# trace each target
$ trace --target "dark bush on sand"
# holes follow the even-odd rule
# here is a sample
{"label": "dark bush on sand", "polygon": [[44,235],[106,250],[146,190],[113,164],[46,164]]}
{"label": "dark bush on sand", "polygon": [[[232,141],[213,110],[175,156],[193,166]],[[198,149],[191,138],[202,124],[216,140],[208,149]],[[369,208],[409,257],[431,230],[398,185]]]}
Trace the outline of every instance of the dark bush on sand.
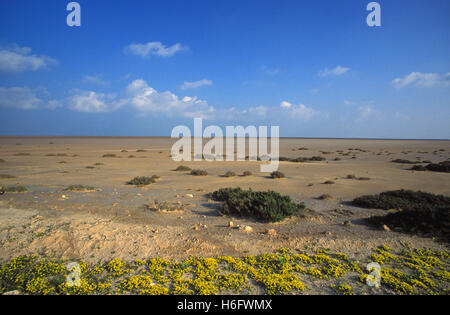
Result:
{"label": "dark bush on sand", "polygon": [[355,199],[352,203],[357,206],[368,208],[385,209],[401,209],[401,211],[390,213],[384,216],[375,216],[367,219],[369,224],[380,227],[385,225],[391,228],[398,228],[403,231],[409,233],[422,233],[440,237],[448,242],[450,239],[450,198],[442,195],[436,195],[419,191],[399,190],[395,191],[385,192],[378,195],[368,196],[363,196]]}
{"label": "dark bush on sand", "polygon": [[450,172],[450,161],[445,161],[443,162],[435,164],[433,163],[427,165],[426,168],[427,170],[437,172]]}
{"label": "dark bush on sand", "polygon": [[174,170],[177,171],[191,171],[191,168],[186,166],[181,165],[179,166]]}
{"label": "dark bush on sand", "polygon": [[156,181],[155,177],[152,177],[143,176],[139,177],[136,177],[126,183],[127,185],[144,186],[152,184],[156,182]]}
{"label": "dark bush on sand", "polygon": [[198,176],[207,176],[208,174],[209,173],[205,170],[201,170],[197,169],[198,170],[193,170],[191,171],[191,175]]}
{"label": "dark bush on sand", "polygon": [[277,179],[286,178],[285,174],[279,171],[275,171],[273,172],[272,172],[270,176],[272,177],[270,178]]}
{"label": "dark bush on sand", "polygon": [[225,214],[232,214],[244,217],[249,217],[260,220],[270,222],[277,222],[293,215],[305,215],[307,212],[303,203],[297,204],[288,196],[283,196],[278,193],[273,191],[259,192],[255,192],[251,190],[243,190],[240,188],[225,188],[214,192],[209,196],[214,200],[224,202],[220,210]]}

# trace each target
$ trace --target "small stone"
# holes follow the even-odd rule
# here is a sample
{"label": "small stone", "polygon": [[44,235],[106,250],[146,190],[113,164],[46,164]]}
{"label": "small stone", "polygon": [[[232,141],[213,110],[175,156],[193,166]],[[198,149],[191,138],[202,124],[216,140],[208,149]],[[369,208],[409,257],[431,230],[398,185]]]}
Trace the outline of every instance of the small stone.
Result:
{"label": "small stone", "polygon": [[386,231],[391,231],[391,230],[387,225],[383,225],[383,229]]}
{"label": "small stone", "polygon": [[185,197],[189,198],[193,198],[195,197],[191,194],[186,194]]}
{"label": "small stone", "polygon": [[230,228],[235,227],[235,223],[234,225],[233,221],[231,221],[228,223],[228,227],[232,227]]}
{"label": "small stone", "polygon": [[277,233],[275,229],[268,229],[266,232],[266,234],[273,236],[276,236],[277,234]]}
{"label": "small stone", "polygon": [[244,231],[247,232],[253,232],[253,228],[250,226],[245,226]]}

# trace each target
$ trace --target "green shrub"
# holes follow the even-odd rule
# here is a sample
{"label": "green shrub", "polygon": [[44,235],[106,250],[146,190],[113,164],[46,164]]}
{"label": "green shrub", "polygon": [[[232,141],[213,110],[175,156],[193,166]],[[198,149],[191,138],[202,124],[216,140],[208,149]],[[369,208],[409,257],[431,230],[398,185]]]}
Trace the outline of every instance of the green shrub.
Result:
{"label": "green shrub", "polygon": [[190,174],[196,176],[207,176],[208,174],[209,173],[205,170],[201,170],[197,169],[196,170],[192,170]]}
{"label": "green shrub", "polygon": [[249,217],[260,220],[270,222],[277,222],[293,215],[300,215],[306,213],[305,206],[304,204],[297,204],[291,200],[290,196],[283,196],[278,193],[273,191],[259,192],[255,192],[251,190],[243,190],[240,188],[226,188],[213,192],[210,196],[213,200],[224,202],[220,210],[225,214],[233,214],[245,217]]}
{"label": "green shrub", "polygon": [[286,178],[286,176],[284,175],[285,174],[279,171],[275,171],[273,172],[272,172],[270,176],[272,177],[270,178],[277,179]]}
{"label": "green shrub", "polygon": [[243,176],[252,176],[253,175],[252,172],[248,171],[244,171],[243,174]]}
{"label": "green shrub", "polygon": [[27,188],[23,186],[19,185],[15,186],[4,187],[5,192],[15,193],[19,193],[26,192],[27,190]]}
{"label": "green shrub", "polygon": [[426,168],[427,170],[437,172],[450,172],[450,161],[445,161],[443,162],[435,164],[433,163],[427,165]]}
{"label": "green shrub", "polygon": [[419,191],[418,192],[406,190],[385,192],[381,194],[372,196],[363,196],[354,200],[353,204],[360,206],[381,209],[403,209],[394,213],[390,213],[384,216],[375,216],[367,219],[369,224],[380,227],[385,225],[391,228],[397,228],[408,233],[423,233],[428,234],[442,238],[447,243],[450,239],[450,198],[442,195],[436,195]]}
{"label": "green shrub", "polygon": [[77,192],[88,191],[95,191],[95,188],[91,186],[86,186],[78,184],[77,185],[73,185],[69,186],[65,189],[63,190],[68,191],[73,191]]}
{"label": "green shrub", "polygon": [[236,175],[235,173],[231,171],[227,171],[223,176],[224,177],[235,177]]}
{"label": "green shrub", "polygon": [[390,191],[375,195],[367,195],[356,198],[352,202],[353,205],[365,208],[382,209],[386,210],[393,209],[397,209],[426,208],[440,206],[450,206],[450,198],[440,195],[436,195],[419,191],[417,192],[409,190],[398,190],[396,191]]}
{"label": "green shrub", "polygon": [[319,156],[315,156],[311,157],[300,157],[293,159],[289,160],[292,162],[299,163],[309,162],[320,161],[325,161],[326,159],[326,158]]}
{"label": "green shrub", "polygon": [[136,177],[126,183],[127,185],[144,186],[152,184],[156,182],[156,179],[153,177],[142,176],[140,177]]}
{"label": "green shrub", "polygon": [[178,166],[175,170],[176,171],[191,171],[191,168],[183,165]]}
{"label": "green shrub", "polygon": [[417,161],[412,161],[404,159],[396,159],[391,161],[394,163],[407,164],[416,164],[421,163],[423,162]]}

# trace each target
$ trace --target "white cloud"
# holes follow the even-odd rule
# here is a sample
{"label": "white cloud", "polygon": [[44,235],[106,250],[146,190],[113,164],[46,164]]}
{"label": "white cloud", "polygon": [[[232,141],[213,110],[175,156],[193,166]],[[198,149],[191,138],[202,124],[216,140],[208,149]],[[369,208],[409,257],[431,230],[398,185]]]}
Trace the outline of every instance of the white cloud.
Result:
{"label": "white cloud", "polygon": [[69,106],[72,110],[81,112],[94,113],[108,112],[118,108],[118,103],[113,101],[114,99],[114,95],[109,95],[92,91],[87,91],[75,90],[71,92],[75,95],[69,96]]}
{"label": "white cloud", "polygon": [[184,82],[182,86],[181,87],[182,90],[193,89],[198,88],[202,86],[210,86],[214,83],[211,80],[203,79],[198,81],[192,82]]}
{"label": "white cloud", "polygon": [[214,115],[214,107],[210,106],[206,101],[200,100],[196,97],[192,97],[186,96],[181,99],[177,96],[169,91],[163,92],[159,92],[148,85],[146,81],[142,80],[136,80],[128,85],[126,91],[129,98],[126,102],[142,113],[165,113],[176,116],[178,115],[186,117],[195,117],[212,118]]}
{"label": "white cloud", "polygon": [[173,45],[169,47],[164,46],[161,42],[149,42],[145,44],[131,44],[126,47],[125,50],[126,53],[137,55],[143,57],[145,57],[150,54],[165,57],[170,57],[180,51],[185,50],[188,48],[178,43]]}
{"label": "white cloud", "polygon": [[284,101],[282,102],[281,102],[280,106],[283,108],[291,108],[292,106],[293,105],[289,102]]}
{"label": "white cloud", "polygon": [[105,86],[109,84],[109,82],[102,80],[100,76],[96,76],[86,75],[85,77],[84,75],[83,81],[89,83],[93,83],[98,85]]}
{"label": "white cloud", "polygon": [[45,68],[52,64],[56,63],[56,61],[50,57],[44,56],[31,55],[31,48],[27,47],[20,47],[16,45],[9,48],[0,50],[0,71],[6,72],[10,72],[15,73],[29,71],[34,71]]}
{"label": "white cloud", "polygon": [[290,118],[297,120],[301,120],[306,121],[311,120],[318,112],[312,108],[307,106],[303,104],[294,105],[294,104],[284,101],[280,105],[283,110],[288,113]]}
{"label": "white cloud", "polygon": [[24,109],[35,109],[43,101],[37,97],[35,91],[32,90],[26,87],[9,87],[11,88],[0,87],[0,106],[3,107],[15,108]]}
{"label": "white cloud", "polygon": [[356,120],[358,122],[362,121],[367,119],[375,114],[375,109],[370,105],[366,105],[364,106],[360,106],[358,109],[358,114]]}
{"label": "white cloud", "polygon": [[329,69],[327,68],[323,70],[319,71],[318,76],[322,77],[333,76],[338,76],[343,74],[351,70],[350,68],[339,66],[338,66],[333,69]]}
{"label": "white cloud", "polygon": [[412,84],[419,87],[424,87],[439,86],[437,85],[444,86],[450,86],[450,72],[445,74],[413,72],[401,78],[397,78],[392,81],[392,85],[397,88],[402,88]]}

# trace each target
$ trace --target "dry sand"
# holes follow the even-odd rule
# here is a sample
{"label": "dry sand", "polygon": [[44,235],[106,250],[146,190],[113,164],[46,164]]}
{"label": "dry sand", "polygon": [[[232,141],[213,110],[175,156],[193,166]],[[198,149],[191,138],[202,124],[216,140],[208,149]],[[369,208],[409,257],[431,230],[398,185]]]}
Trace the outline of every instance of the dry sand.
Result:
{"label": "dry sand", "polygon": [[[297,163],[281,162],[279,169],[289,178],[275,181],[259,171],[260,162],[190,162],[176,163],[169,157],[173,140],[168,138],[54,138],[0,137],[0,169],[0,175],[13,175],[12,179],[0,178],[0,185],[7,186],[19,184],[27,187],[28,193],[10,193],[0,196],[0,263],[22,254],[39,254],[67,259],[83,259],[90,262],[106,261],[112,258],[121,258],[126,260],[147,259],[155,256],[179,259],[189,256],[241,255],[271,252],[282,247],[291,249],[326,248],[347,253],[351,257],[368,254],[371,249],[382,244],[398,249],[409,245],[415,247],[446,248],[445,244],[426,236],[414,236],[392,231],[376,230],[364,224],[363,219],[383,212],[352,207],[347,202],[358,196],[403,188],[439,194],[450,195],[449,173],[418,172],[410,171],[411,165],[391,163],[391,159],[426,160],[441,162],[450,158],[450,141],[338,140],[316,139],[281,139],[279,156],[296,157],[325,156],[326,162]],[[268,224],[246,219],[223,216],[218,212],[218,204],[209,200],[206,194],[222,187],[237,187],[261,190],[270,189],[290,196],[297,202],[303,201],[318,214],[309,219],[293,218],[275,224]],[[136,176],[150,176],[154,174],[162,176],[158,182],[145,188],[137,188],[124,183]],[[183,211],[155,212],[144,207],[157,201],[182,205]],[[180,164],[208,171],[209,176],[200,177],[173,171]],[[77,184],[95,186],[96,192],[66,192],[64,188]],[[228,170],[238,174],[250,170],[254,176],[225,178],[221,176]],[[236,225],[253,227],[253,232],[227,226],[230,220]],[[363,181],[345,178],[348,174],[371,179]],[[333,198],[326,200],[316,198],[327,193]],[[102,158],[107,153],[116,154],[117,158]],[[276,235],[266,234],[267,229],[275,229]],[[331,186],[322,183],[328,180],[335,181]],[[49,154],[63,154],[66,156],[46,156]],[[30,154],[17,156],[17,152]],[[139,148],[147,151],[138,153]],[[297,150],[304,147],[309,150]]]}

